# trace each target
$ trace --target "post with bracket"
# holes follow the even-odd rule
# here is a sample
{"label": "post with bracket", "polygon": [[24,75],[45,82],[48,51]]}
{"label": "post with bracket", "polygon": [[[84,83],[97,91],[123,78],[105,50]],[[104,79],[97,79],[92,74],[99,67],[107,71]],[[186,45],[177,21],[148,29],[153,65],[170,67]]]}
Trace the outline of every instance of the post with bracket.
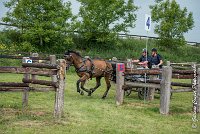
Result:
{"label": "post with bracket", "polygon": [[[28,106],[28,102],[29,92],[29,87],[26,87],[24,90],[22,97],[22,105],[23,109]],[[29,62],[30,64],[31,61],[29,57],[23,57],[22,62],[23,63],[28,63]],[[24,75],[24,79],[30,79],[30,74],[26,73]]]}
{"label": "post with bracket", "polygon": [[164,66],[162,72],[162,79],[160,85],[161,83],[160,103],[160,113],[165,115],[169,114],[170,98],[171,91],[171,87],[172,71],[172,67],[170,66]]}
{"label": "post with bracket", "polygon": [[65,84],[66,68],[66,61],[64,59],[60,59],[59,61],[58,59],[58,63],[60,67],[58,71],[57,76],[58,88],[56,88],[55,100],[54,111],[54,117],[58,119],[60,119],[64,114],[64,94]]}
{"label": "post with bracket", "polygon": [[124,78],[125,64],[123,63],[117,63],[116,66],[116,103],[117,105],[121,105],[123,103],[124,91],[122,88],[124,84]]}

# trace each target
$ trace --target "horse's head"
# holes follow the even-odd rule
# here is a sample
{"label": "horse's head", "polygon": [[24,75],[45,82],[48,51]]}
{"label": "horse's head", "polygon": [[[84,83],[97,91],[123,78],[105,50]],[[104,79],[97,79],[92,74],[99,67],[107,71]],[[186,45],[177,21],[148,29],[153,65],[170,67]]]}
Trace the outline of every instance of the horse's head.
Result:
{"label": "horse's head", "polygon": [[81,55],[77,52],[68,50],[66,53],[65,51],[64,58],[66,60],[67,68],[65,69],[69,69],[69,68],[72,64],[76,66],[78,65],[76,64],[80,64],[80,60],[82,60],[82,59]]}
{"label": "horse's head", "polygon": [[74,62],[73,58],[70,52],[71,51],[67,51],[66,53],[65,51],[64,58],[66,61],[66,66],[67,64],[66,69],[70,69],[69,68]]}

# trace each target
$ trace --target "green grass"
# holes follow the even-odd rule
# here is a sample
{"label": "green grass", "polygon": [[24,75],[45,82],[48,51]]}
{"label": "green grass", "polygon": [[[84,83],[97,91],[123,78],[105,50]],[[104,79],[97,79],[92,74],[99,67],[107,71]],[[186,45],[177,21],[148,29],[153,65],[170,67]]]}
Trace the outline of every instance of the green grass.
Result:
{"label": "green grass", "polygon": [[[167,116],[163,116],[159,114],[159,97],[158,93],[155,100],[151,102],[146,102],[139,100],[136,93],[132,93],[130,97],[125,97],[123,105],[117,107],[115,103],[115,84],[112,83],[112,87],[106,99],[102,101],[101,97],[105,90],[105,83],[102,78],[102,86],[90,97],[85,94],[83,97],[76,92],[76,80],[79,78],[73,73],[69,73],[66,80],[67,84],[65,91],[64,116],[60,122],[53,120],[54,98],[55,92],[45,92],[43,93],[31,92],[29,96],[29,107],[22,112],[22,93],[16,93],[12,92],[0,93],[0,133],[11,134],[36,134],[40,133],[57,134],[65,133],[74,134],[91,134],[95,133],[100,134],[132,134],[136,133],[147,134],[177,134],[182,133],[180,134],[196,133],[200,131],[200,128],[196,129],[192,129],[191,125],[192,121],[192,93],[181,93],[173,94],[170,106],[170,114]],[[0,81],[16,81],[20,82],[22,78],[22,75],[18,75],[4,74],[0,74]],[[94,79],[86,83],[86,87],[92,87],[95,85]]]}

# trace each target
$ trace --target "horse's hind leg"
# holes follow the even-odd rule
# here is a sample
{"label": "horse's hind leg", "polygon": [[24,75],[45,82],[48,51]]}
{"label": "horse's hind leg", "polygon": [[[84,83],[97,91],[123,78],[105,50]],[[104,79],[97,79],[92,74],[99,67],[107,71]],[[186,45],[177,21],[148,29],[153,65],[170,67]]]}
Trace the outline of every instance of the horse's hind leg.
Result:
{"label": "horse's hind leg", "polygon": [[105,80],[106,82],[107,88],[103,96],[102,95],[102,99],[104,99],[106,97],[111,86],[109,78],[110,76],[110,74],[106,74],[105,76]]}
{"label": "horse's hind leg", "polygon": [[99,86],[101,86],[101,82],[100,81],[102,77],[96,77],[96,86],[93,88],[91,88],[89,94],[88,92],[88,96],[92,96],[91,95]]}

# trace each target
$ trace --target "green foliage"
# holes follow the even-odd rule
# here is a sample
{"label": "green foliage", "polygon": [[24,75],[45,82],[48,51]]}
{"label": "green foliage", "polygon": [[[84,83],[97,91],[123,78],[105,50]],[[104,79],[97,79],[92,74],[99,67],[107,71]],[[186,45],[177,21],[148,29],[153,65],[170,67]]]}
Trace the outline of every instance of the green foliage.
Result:
{"label": "green foliage", "polygon": [[33,45],[38,48],[43,48],[41,49],[47,50],[53,47],[53,49],[59,49],[60,45],[67,45],[65,41],[64,40],[68,37],[65,33],[70,30],[70,20],[73,20],[74,18],[71,12],[70,6],[70,2],[64,3],[63,4],[62,0],[51,0],[47,1],[35,0],[9,0],[11,1],[5,3],[5,6],[10,9],[7,13],[6,18],[5,16],[2,20],[5,22],[17,27],[17,29],[21,32],[23,41],[29,42]]}
{"label": "green foliage", "polygon": [[136,14],[133,13],[139,8],[134,5],[134,4],[133,0],[129,0],[126,2],[123,0],[78,0],[81,4],[79,15],[80,18],[82,19],[79,25],[79,29],[78,30],[82,31],[84,40],[86,41],[86,45],[94,47],[103,46],[102,48],[113,44],[116,40],[116,33],[119,32],[127,32],[129,27],[135,27],[134,23],[136,20]]}
{"label": "green foliage", "polygon": [[152,21],[157,23],[157,25],[155,27],[155,33],[160,37],[160,41],[158,41],[158,46],[162,46],[161,47],[174,49],[185,44],[185,42],[184,33],[188,32],[188,30],[192,29],[194,26],[193,16],[191,12],[188,13],[187,8],[181,9],[179,5],[177,4],[175,0],[172,0],[170,3],[170,0],[162,1],[164,0],[156,0],[156,4],[150,6],[151,10],[152,17]]}

